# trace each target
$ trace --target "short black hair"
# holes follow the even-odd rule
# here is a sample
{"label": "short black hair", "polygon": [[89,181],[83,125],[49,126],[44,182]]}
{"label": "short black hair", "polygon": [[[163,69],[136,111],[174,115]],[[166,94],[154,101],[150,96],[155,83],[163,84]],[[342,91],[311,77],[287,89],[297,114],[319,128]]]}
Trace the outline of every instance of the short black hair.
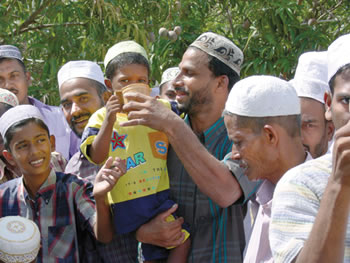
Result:
{"label": "short black hair", "polygon": [[18,62],[22,68],[24,73],[25,71],[26,73],[26,68],[23,62],[24,61],[18,60],[20,59],[12,58],[3,57],[1,58],[0,59],[0,63],[1,63],[6,60],[14,60]]}
{"label": "short black hair", "polygon": [[293,115],[282,116],[266,117],[250,117],[238,115],[224,110],[223,115],[236,116],[237,126],[243,128],[249,128],[256,134],[260,134],[264,126],[270,124],[277,124],[285,129],[285,130],[290,137],[296,137],[301,135],[301,114]]}
{"label": "short black hair", "polygon": [[50,135],[50,133],[48,128],[46,124],[41,120],[37,118],[29,118],[17,122],[14,124],[7,130],[3,139],[4,141],[4,146],[6,150],[10,152],[10,144],[15,134],[16,130],[17,129],[26,125],[32,122],[38,125],[42,128],[45,129],[49,137]]}
{"label": "short black hair", "polygon": [[347,64],[346,64],[337,70],[337,71],[332,77],[329,81],[329,86],[332,94],[334,94],[334,92],[335,80],[338,75],[342,75],[340,76],[345,80],[350,80],[350,63],[349,63]]}
{"label": "short black hair", "polygon": [[[3,113],[4,113],[8,110],[12,108],[13,108],[13,106],[9,104],[1,102],[0,101],[0,106],[1,104],[3,111],[4,109]],[[0,113],[1,114],[1,111]],[[1,118],[1,115],[0,116]]]}
{"label": "short black hair", "polygon": [[146,67],[148,71],[148,76],[150,73],[150,66],[148,61],[144,56],[139,53],[133,52],[126,52],[118,55],[109,62],[106,68],[106,76],[111,82],[117,70],[123,67],[124,66],[134,64],[138,64],[142,65]]}
{"label": "short black hair", "polygon": [[[229,78],[228,90],[230,93],[230,91],[234,84],[240,80],[240,76],[231,68],[221,61],[215,57],[208,54],[208,67],[215,77],[222,76],[220,75],[225,75]],[[194,48],[199,50],[202,51],[202,50],[196,47],[192,46],[191,46],[187,49],[191,48]]]}

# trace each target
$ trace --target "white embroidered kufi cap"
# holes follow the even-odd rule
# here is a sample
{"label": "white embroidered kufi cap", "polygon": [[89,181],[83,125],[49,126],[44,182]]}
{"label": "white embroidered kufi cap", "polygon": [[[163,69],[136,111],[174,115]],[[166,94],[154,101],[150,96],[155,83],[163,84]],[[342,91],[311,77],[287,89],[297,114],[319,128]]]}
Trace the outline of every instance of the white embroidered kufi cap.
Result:
{"label": "white embroidered kufi cap", "polygon": [[18,105],[19,103],[17,98],[16,95],[9,91],[5,89],[0,88],[0,102],[3,103],[7,104],[14,107]]}
{"label": "white embroidered kufi cap", "polygon": [[326,50],[321,52],[307,52],[302,54],[299,58],[294,78],[289,83],[293,85],[299,97],[311,98],[320,102],[324,104],[324,94],[331,91],[330,90],[327,80],[327,74],[328,70],[327,63],[327,54]]}
{"label": "white embroidered kufi cap", "polygon": [[62,66],[58,73],[57,77],[58,79],[59,89],[60,89],[63,83],[68,80],[76,78],[85,78],[97,81],[103,85],[105,85],[104,80],[104,76],[100,66],[96,63],[91,61],[83,60],[79,60],[81,61],[71,61]]}
{"label": "white embroidered kufi cap", "polygon": [[225,64],[233,70],[240,76],[240,68],[243,61],[243,53],[240,48],[237,47],[232,41],[221,35],[211,32],[207,32],[200,35],[190,46],[196,47],[200,49],[206,53],[216,58]]}
{"label": "white embroidered kufi cap", "polygon": [[328,81],[332,78],[341,67],[349,63],[350,63],[350,34],[346,34],[346,35],[341,36],[334,41],[328,48]]}
{"label": "white embroidered kufi cap", "polygon": [[145,57],[148,62],[148,57],[145,49],[139,44],[134,41],[123,41],[117,43],[110,48],[108,50],[106,54],[104,59],[104,63],[105,69],[106,69],[110,61],[112,60],[119,55],[123,53],[133,52],[134,53],[138,53]]}
{"label": "white embroidered kufi cap", "polygon": [[281,116],[296,115],[300,114],[300,104],[299,99],[295,90],[287,81],[271,76],[262,76],[254,76],[248,77],[237,82],[232,88],[229,94],[228,100],[226,101],[225,110],[237,115],[251,117],[270,117]]}
{"label": "white embroidered kufi cap", "polygon": [[28,263],[34,261],[36,258],[40,248],[40,234],[39,229],[35,223],[31,220],[18,216],[8,216],[0,218],[0,261],[7,263]]}
{"label": "white embroidered kufi cap", "polygon": [[0,45],[0,58],[6,58],[17,59],[23,62],[22,55],[20,51],[16,46],[10,45]]}
{"label": "white embroidered kufi cap", "polygon": [[171,81],[175,79],[179,73],[180,71],[179,67],[172,67],[165,70],[162,75],[161,82],[159,86],[160,86],[169,81]]}
{"label": "white embroidered kufi cap", "polygon": [[0,132],[3,138],[5,135],[8,129],[16,123],[22,120],[33,118],[39,119],[43,121],[45,124],[45,122],[38,108],[34,106],[30,105],[19,105],[17,106],[12,108],[8,110],[1,116],[0,121]]}

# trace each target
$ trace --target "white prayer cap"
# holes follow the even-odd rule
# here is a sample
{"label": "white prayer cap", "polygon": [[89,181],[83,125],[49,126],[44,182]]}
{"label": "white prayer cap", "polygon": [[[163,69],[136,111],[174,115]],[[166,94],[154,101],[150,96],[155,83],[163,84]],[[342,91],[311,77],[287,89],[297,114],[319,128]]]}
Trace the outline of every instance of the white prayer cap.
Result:
{"label": "white prayer cap", "polygon": [[150,95],[151,97],[155,97],[159,95],[159,87],[153,87],[151,90]]}
{"label": "white prayer cap", "polygon": [[211,32],[207,32],[200,35],[190,46],[196,47],[200,49],[206,53],[216,58],[225,64],[233,70],[240,76],[240,67],[243,62],[243,53],[240,48],[237,47],[232,41],[225,37]]}
{"label": "white prayer cap", "polygon": [[44,119],[39,110],[37,107],[30,105],[19,105],[17,106],[12,108],[8,110],[1,116],[0,121],[0,132],[3,138],[5,135],[8,129],[16,123],[22,120],[33,118],[39,119],[43,121],[45,123]]}
{"label": "white prayer cap", "polygon": [[327,64],[327,54],[326,50],[321,52],[307,52],[302,54],[299,58],[294,78],[289,83],[295,88],[297,93],[299,97],[311,98],[320,102],[324,104],[324,94],[330,90],[327,80],[327,73],[328,69]]}
{"label": "white prayer cap", "polygon": [[81,60],[79,61],[71,61],[62,66],[58,73],[58,77],[57,75],[58,80],[59,88],[60,89],[63,83],[68,80],[76,78],[85,78],[97,81],[103,85],[105,85],[104,80],[104,76],[102,71],[100,67],[97,63],[90,61],[85,60]]}
{"label": "white prayer cap", "polygon": [[7,104],[14,107],[18,105],[19,103],[17,98],[16,95],[9,91],[5,89],[0,88],[0,102],[3,103]]}
{"label": "white prayer cap", "polygon": [[163,72],[160,85],[158,86],[160,86],[169,81],[171,81],[175,79],[179,73],[180,71],[179,67],[170,67]]}
{"label": "white prayer cap", "polygon": [[237,115],[251,117],[270,117],[281,116],[296,115],[300,114],[300,102],[295,90],[287,81],[271,76],[265,76],[254,76],[248,77],[239,81],[232,87],[225,105],[225,110]]}
{"label": "white prayer cap", "polygon": [[328,48],[328,81],[332,78],[341,67],[349,63],[350,63],[350,34],[346,34],[346,35],[341,36],[334,41]]}
{"label": "white prayer cap", "polygon": [[28,263],[34,261],[36,258],[40,248],[40,234],[38,226],[31,220],[18,216],[8,216],[0,218],[0,261],[7,263]]}
{"label": "white prayer cap", "polygon": [[118,43],[117,43],[110,48],[108,50],[106,54],[104,59],[104,63],[105,69],[106,69],[110,61],[112,60],[119,55],[123,53],[133,52],[134,53],[138,53],[145,57],[148,62],[148,57],[146,52],[144,48],[140,45],[134,41],[123,41]]}
{"label": "white prayer cap", "polygon": [[16,46],[10,45],[0,45],[0,58],[6,58],[17,59],[23,62],[22,55],[20,51]]}

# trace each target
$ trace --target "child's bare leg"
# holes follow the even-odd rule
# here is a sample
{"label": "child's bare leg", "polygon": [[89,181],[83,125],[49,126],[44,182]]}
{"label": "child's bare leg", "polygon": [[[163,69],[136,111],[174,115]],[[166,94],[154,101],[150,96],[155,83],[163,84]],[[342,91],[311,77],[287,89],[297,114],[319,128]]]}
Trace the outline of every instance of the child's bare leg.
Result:
{"label": "child's bare leg", "polygon": [[167,263],[185,263],[187,262],[187,258],[191,243],[190,242],[190,238],[188,238],[185,242],[178,246],[170,250],[169,256],[167,260]]}

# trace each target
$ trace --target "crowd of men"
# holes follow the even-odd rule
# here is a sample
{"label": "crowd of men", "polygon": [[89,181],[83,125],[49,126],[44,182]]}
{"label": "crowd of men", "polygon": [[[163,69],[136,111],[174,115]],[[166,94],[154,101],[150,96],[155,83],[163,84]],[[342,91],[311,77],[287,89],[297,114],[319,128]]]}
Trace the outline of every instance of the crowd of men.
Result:
{"label": "crowd of men", "polygon": [[[244,57],[243,52],[230,39],[215,33],[207,32],[200,35],[186,50],[179,65],[164,71],[160,85],[149,96],[138,92],[124,94],[125,104],[117,93],[134,84],[149,85],[150,66],[146,50],[134,41],[123,41],[109,48],[104,60],[105,74],[97,63],[79,59],[65,63],[57,73],[59,94],[61,103],[60,107],[47,105],[28,95],[32,79],[25,66],[21,51],[14,45],[0,45],[0,224],[6,221],[12,228],[0,228],[0,262],[33,262],[167,262],[350,262],[350,175],[350,33],[335,39],[326,51],[308,51],[299,57],[294,78],[288,81],[272,76],[256,75],[240,79],[240,72]],[[33,221],[40,232],[40,247],[37,235],[30,235],[36,240],[25,246],[12,246],[8,242],[20,242],[27,237]],[[138,192],[133,184],[149,182],[153,183]],[[114,192],[125,184],[126,197]],[[136,179],[125,181],[131,173]],[[21,222],[16,215],[30,220]],[[139,222],[131,227],[133,221]]]}

